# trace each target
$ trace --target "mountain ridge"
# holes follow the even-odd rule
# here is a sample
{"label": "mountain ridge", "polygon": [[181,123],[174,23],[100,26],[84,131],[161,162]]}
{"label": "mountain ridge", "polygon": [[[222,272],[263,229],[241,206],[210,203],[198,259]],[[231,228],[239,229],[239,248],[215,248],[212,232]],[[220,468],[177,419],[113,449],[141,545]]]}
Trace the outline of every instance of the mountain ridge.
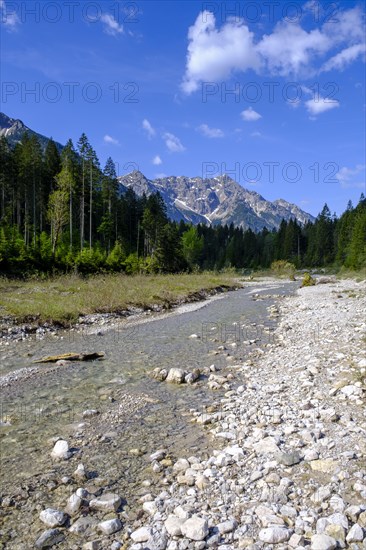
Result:
{"label": "mountain ridge", "polygon": [[152,180],[147,178],[142,172],[136,170],[126,175],[118,178],[122,193],[124,188],[131,188],[140,196],[144,193],[148,195],[158,191],[162,196],[167,207],[167,216],[176,221],[182,220],[194,223],[219,224],[230,224],[255,231],[260,231],[265,227],[270,230],[278,228],[282,220],[296,219],[301,225],[316,220],[312,215],[300,209],[297,205],[281,199],[271,202],[255,191],[249,191],[227,175],[210,178],[179,176],[169,176]]}
{"label": "mountain ridge", "polygon": [[[226,174],[210,178],[179,176],[171,176],[150,180],[141,172],[136,170],[118,178],[121,193],[125,192],[127,188],[132,188],[138,196],[149,195],[158,191],[162,196],[167,208],[167,214],[169,218],[178,222],[182,220],[194,224],[202,223],[213,225],[221,224],[234,225],[257,232],[266,227],[268,230],[278,229],[282,220],[296,219],[301,225],[316,219],[310,214],[305,212],[296,205],[283,199],[278,199],[272,202],[267,200],[257,192],[246,189]],[[5,136],[10,144],[14,146],[20,142],[24,133],[35,135],[40,142],[44,150],[49,139],[26,126],[20,119],[11,118],[4,113],[0,113],[0,136]],[[57,148],[61,151],[64,146],[55,141]]]}
{"label": "mountain ridge", "polygon": [[[35,135],[39,141],[43,150],[46,148],[48,141],[53,138],[48,138],[45,136],[36,132],[25,125],[22,120],[9,117],[9,116],[2,112],[0,112],[0,137],[6,137],[10,146],[14,147],[18,143],[21,141],[23,135],[27,133],[30,135]],[[56,146],[60,152],[64,147],[63,145],[55,141]]]}

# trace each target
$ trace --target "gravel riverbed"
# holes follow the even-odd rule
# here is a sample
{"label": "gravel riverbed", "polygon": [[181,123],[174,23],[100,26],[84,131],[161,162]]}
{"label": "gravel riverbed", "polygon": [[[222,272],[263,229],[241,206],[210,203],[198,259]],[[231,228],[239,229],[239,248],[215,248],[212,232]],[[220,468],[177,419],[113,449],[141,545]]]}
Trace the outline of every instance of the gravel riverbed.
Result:
{"label": "gravel riverbed", "polygon": [[[195,454],[183,454],[184,444],[179,446],[179,454],[162,439],[160,447],[151,449],[146,441],[136,448],[127,448],[118,427],[127,410],[131,428],[142,410],[148,416],[152,398],[143,394],[124,397],[121,410],[111,402],[108,415],[93,409],[84,411],[84,421],[75,425],[70,439],[54,438],[46,442],[42,450],[48,467],[42,475],[3,495],[1,504],[2,540],[0,548],[19,549],[56,547],[62,549],[201,550],[208,548],[227,550],[240,548],[257,549],[295,549],[330,550],[339,548],[366,549],[366,341],[366,283],[344,280],[297,290],[294,296],[283,297],[270,307],[271,316],[279,319],[275,331],[243,361],[217,371],[213,367],[205,380],[213,399],[199,410],[186,410],[192,426],[192,436],[198,442]],[[131,494],[118,494],[113,476],[103,473],[109,444],[114,448],[114,465],[116,472],[124,468],[131,468]],[[217,342],[212,361],[227,353],[226,346]],[[134,467],[143,469],[142,477],[126,461],[126,456],[134,456]],[[200,452],[199,435],[210,441],[204,452]]]}

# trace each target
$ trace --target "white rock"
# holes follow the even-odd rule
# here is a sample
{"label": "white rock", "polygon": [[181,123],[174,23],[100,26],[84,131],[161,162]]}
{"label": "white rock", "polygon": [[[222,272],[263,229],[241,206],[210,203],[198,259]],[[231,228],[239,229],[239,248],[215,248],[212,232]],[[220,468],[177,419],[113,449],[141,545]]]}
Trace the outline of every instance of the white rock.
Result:
{"label": "white rock", "polygon": [[78,488],[76,491],[77,496],[79,496],[81,498],[87,498],[89,494],[89,492],[84,488]]}
{"label": "white rock", "polygon": [[317,489],[314,494],[310,497],[313,502],[316,503],[321,503],[325,501],[326,500],[328,500],[331,495],[331,491],[329,487],[325,486],[322,486]]}
{"label": "white rock", "polygon": [[278,453],[279,449],[273,437],[266,437],[260,441],[259,442],[254,444],[253,447],[256,453],[261,454],[271,454]]}
{"label": "white rock", "polygon": [[167,382],[175,383],[180,384],[184,381],[185,374],[184,370],[183,370],[179,368],[171,368],[166,379]]}
{"label": "white rock", "polygon": [[75,515],[79,510],[81,506],[82,500],[78,495],[74,493],[68,499],[67,504],[65,509],[67,513],[71,515]]}
{"label": "white rock", "polygon": [[168,517],[164,523],[164,525],[169,535],[174,536],[180,536],[182,533],[181,529],[183,522],[183,520],[171,514]]}
{"label": "white rock", "polygon": [[327,535],[323,534],[317,534],[311,537],[311,550],[333,550],[337,547],[337,543],[335,539]]}
{"label": "white rock", "polygon": [[156,503],[153,501],[148,501],[143,503],[143,510],[151,516],[155,516],[154,515],[158,510]]}
{"label": "white rock", "polygon": [[96,499],[92,499],[89,504],[90,508],[98,510],[107,511],[117,511],[122,502],[120,497],[116,494],[111,493],[107,493]]}
{"label": "white rock", "polygon": [[237,526],[237,522],[234,520],[227,520],[227,521],[217,524],[217,528],[220,534],[230,533],[230,532],[234,531]]}
{"label": "white rock", "polygon": [[150,461],[160,461],[165,458],[166,454],[166,450],[165,449],[161,449],[155,452],[150,455]]}
{"label": "white rock", "polygon": [[52,458],[63,459],[69,459],[71,455],[67,441],[63,440],[58,440],[55,444],[51,453]]}
{"label": "white rock", "polygon": [[181,527],[182,535],[186,537],[191,540],[198,541],[204,540],[208,533],[208,524],[207,520],[196,515],[194,515],[184,522]]}
{"label": "white rock", "polygon": [[137,543],[146,542],[148,541],[151,535],[151,530],[144,526],[140,528],[131,533],[130,537],[133,541]]}
{"label": "white rock", "polygon": [[350,396],[355,394],[360,395],[362,394],[362,389],[357,387],[354,385],[348,385],[341,388],[341,392],[344,394],[349,397]]}
{"label": "white rock", "polygon": [[67,518],[67,515],[63,512],[55,509],[47,508],[40,513],[40,519],[43,523],[49,527],[55,527],[60,526],[64,524]]}
{"label": "white rock", "polygon": [[183,458],[180,458],[173,466],[173,472],[176,473],[184,473],[190,466],[189,461]]}
{"label": "white rock", "polygon": [[74,476],[75,477],[79,479],[79,481],[82,480],[86,480],[87,478],[87,476],[84,465],[83,464],[79,464],[77,467],[77,468],[73,474]]}
{"label": "white rock", "polygon": [[288,541],[290,539],[291,533],[288,529],[280,527],[269,527],[260,530],[259,535],[259,539],[263,542],[272,543],[270,544],[275,544]]}
{"label": "white rock", "polygon": [[364,538],[364,534],[363,530],[358,524],[354,524],[350,530],[346,538],[347,543],[356,542],[362,542]]}
{"label": "white rock", "polygon": [[105,534],[108,535],[112,534],[118,531],[122,528],[122,524],[119,518],[116,518],[108,520],[102,522],[98,524],[99,529]]}

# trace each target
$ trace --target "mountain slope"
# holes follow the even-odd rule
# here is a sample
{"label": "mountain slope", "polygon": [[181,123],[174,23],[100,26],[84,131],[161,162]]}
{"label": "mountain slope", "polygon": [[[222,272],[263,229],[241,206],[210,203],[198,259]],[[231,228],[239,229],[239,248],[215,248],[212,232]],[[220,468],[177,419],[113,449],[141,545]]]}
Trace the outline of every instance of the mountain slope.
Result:
{"label": "mountain slope", "polygon": [[301,224],[314,220],[313,216],[305,212],[295,205],[282,199],[272,202],[266,200],[256,192],[247,190],[226,175],[208,179],[203,179],[199,177],[190,178],[183,176],[178,177],[174,176],[149,180],[140,171],[135,171],[118,179],[123,187],[130,187],[140,196],[144,193],[149,194],[159,191],[167,206],[168,215],[171,219],[189,221],[195,224],[199,223],[220,224],[231,224],[255,231],[259,231],[265,227],[269,229],[278,228],[282,219],[288,220],[296,218]]}
{"label": "mountain slope", "polygon": [[[0,113],[0,137],[5,136],[12,147],[16,145],[21,139],[24,134],[27,133],[30,135],[35,135],[38,139],[43,149],[45,149],[49,140],[49,138],[35,132],[26,126],[21,120],[8,117],[5,113]],[[63,148],[63,145],[55,141],[57,147],[60,152]]]}

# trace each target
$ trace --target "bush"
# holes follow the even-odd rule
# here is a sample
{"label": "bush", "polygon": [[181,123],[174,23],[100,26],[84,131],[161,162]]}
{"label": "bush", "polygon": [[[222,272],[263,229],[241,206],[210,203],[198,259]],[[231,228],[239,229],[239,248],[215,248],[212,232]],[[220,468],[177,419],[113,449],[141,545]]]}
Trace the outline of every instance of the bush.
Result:
{"label": "bush", "polygon": [[295,265],[287,261],[283,260],[278,260],[271,263],[271,270],[278,276],[288,276],[291,280],[295,280],[294,276],[296,268]]}
{"label": "bush", "polygon": [[305,272],[301,287],[313,286],[316,284],[314,279],[312,277],[309,272]]}
{"label": "bush", "polygon": [[109,254],[106,261],[107,266],[110,270],[115,271],[120,271],[124,269],[124,262],[126,258],[125,252],[120,242],[116,241],[115,245]]}
{"label": "bush", "polygon": [[78,272],[86,274],[87,273],[95,273],[99,271],[103,268],[104,264],[105,258],[103,254],[100,250],[96,249],[89,249],[85,248],[76,256],[75,261],[75,267]]}

